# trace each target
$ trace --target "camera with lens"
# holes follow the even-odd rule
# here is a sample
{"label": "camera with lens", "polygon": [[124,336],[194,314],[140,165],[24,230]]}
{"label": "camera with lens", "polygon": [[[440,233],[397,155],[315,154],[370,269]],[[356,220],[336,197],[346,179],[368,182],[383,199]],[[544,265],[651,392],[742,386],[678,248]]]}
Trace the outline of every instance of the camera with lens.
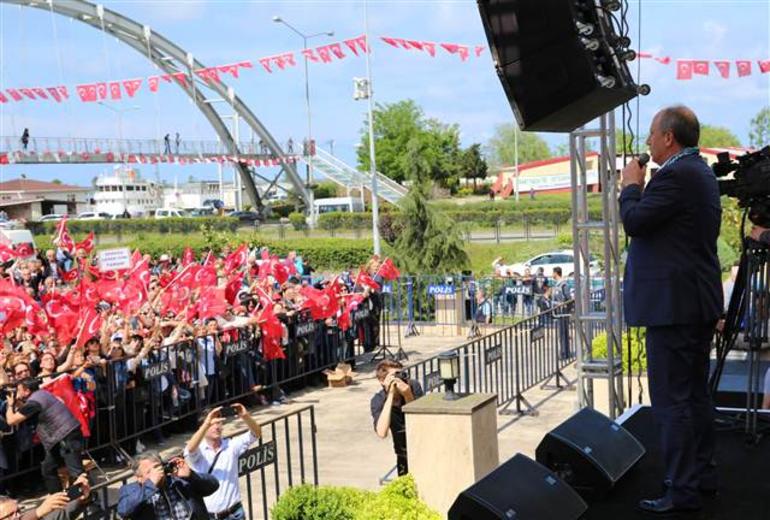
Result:
{"label": "camera with lens", "polygon": [[[728,152],[723,152],[717,155],[717,163],[712,164],[712,168],[719,181],[720,194],[737,199],[739,206],[748,210],[748,217],[751,222],[762,227],[770,227],[770,145],[760,150],[737,157],[737,161],[732,161]],[[733,173],[732,179],[724,179],[729,173]]]}
{"label": "camera with lens", "polygon": [[175,474],[178,464],[177,459],[171,459],[163,462],[162,467],[163,471],[166,476],[172,476]]}
{"label": "camera with lens", "polygon": [[400,379],[405,382],[408,382],[409,378],[409,375],[407,371],[403,370],[400,370],[394,373],[394,377]]}

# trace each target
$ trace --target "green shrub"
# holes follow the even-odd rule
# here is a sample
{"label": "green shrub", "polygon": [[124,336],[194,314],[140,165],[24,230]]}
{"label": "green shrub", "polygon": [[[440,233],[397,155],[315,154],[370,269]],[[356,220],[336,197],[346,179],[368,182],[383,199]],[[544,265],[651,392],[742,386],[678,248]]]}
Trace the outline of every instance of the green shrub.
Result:
{"label": "green shrub", "polygon": [[[66,223],[71,234],[86,234],[92,230],[98,235],[114,235],[133,234],[141,232],[180,233],[189,233],[199,231],[203,225],[209,226],[213,229],[221,231],[235,231],[239,226],[238,218],[224,217],[185,217],[183,218],[167,218],[163,219],[145,218],[98,220],[73,220]],[[35,236],[45,235],[53,236],[57,222],[31,222],[26,225]]]}
{"label": "green shrub", "polygon": [[[647,362],[645,345],[646,329],[642,327],[632,327],[630,330],[632,373],[636,374],[641,372],[646,374]],[[593,338],[592,345],[593,358],[606,359],[607,355],[607,334],[603,333]],[[629,369],[628,356],[628,349],[629,333],[624,333],[622,339],[622,359],[624,372],[628,373]]]}
{"label": "green shrub", "polygon": [[307,228],[307,222],[304,214],[297,212],[291,212],[288,217],[291,224],[295,230],[303,230]]}
{"label": "green shrub", "polygon": [[273,218],[288,218],[291,213],[296,211],[294,204],[290,203],[275,203],[270,206]]}
{"label": "green shrub", "polygon": [[722,271],[725,272],[729,271],[731,267],[739,262],[740,258],[740,252],[732,247],[729,241],[725,237],[719,236],[717,243],[718,255]]}
{"label": "green shrub", "polygon": [[460,188],[459,188],[456,193],[457,198],[458,197],[467,197],[473,195],[474,193],[472,186],[468,186]]}
{"label": "green shrub", "polygon": [[307,485],[293,487],[282,495],[271,511],[271,515],[274,520],[438,520],[440,516],[419,499],[413,477],[408,475],[396,479],[377,493],[346,487],[335,487],[327,486],[315,487]]}

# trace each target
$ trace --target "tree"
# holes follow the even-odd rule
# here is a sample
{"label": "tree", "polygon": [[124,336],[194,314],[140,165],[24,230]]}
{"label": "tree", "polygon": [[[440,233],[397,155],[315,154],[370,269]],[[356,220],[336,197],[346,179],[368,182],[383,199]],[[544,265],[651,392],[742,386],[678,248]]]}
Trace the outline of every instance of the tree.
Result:
{"label": "tree", "polygon": [[700,135],[699,146],[705,148],[718,147],[740,147],[741,145],[740,140],[728,128],[717,126],[702,124],[700,130]]}
{"label": "tree", "polygon": [[[424,170],[430,179],[450,188],[457,183],[459,155],[459,128],[455,125],[446,125],[437,120],[426,118],[421,108],[412,100],[405,100],[394,103],[378,104],[373,113],[376,163],[378,171],[398,182],[406,180],[411,167],[405,151],[410,148],[422,150],[420,160],[427,166]],[[361,131],[362,145],[358,150],[358,165],[361,170],[368,171],[370,167],[368,130],[368,121],[366,120]]]}
{"label": "tree", "polygon": [[62,183],[61,179],[55,178],[50,182],[53,184],[61,185]]}
{"label": "tree", "polygon": [[518,136],[518,160],[520,164],[526,162],[550,158],[551,154],[547,144],[537,133],[523,132],[516,126],[512,124],[504,124],[496,127],[495,134],[488,142],[489,156],[491,162],[496,166],[511,165],[515,164],[515,136]]}
{"label": "tree", "polygon": [[323,181],[314,186],[313,189],[314,199],[332,198],[337,196],[337,184],[331,181]]}
{"label": "tree", "polygon": [[624,144],[623,133],[622,129],[617,128],[615,132],[616,145],[616,153],[621,155],[624,151],[628,155],[632,155],[638,152],[640,153],[646,150],[646,144],[647,137],[642,135],[632,135],[626,131],[625,140],[625,146]]}
{"label": "tree", "polygon": [[474,191],[477,185],[477,179],[482,179],[486,178],[488,170],[487,164],[481,153],[481,144],[475,143],[461,152],[459,167],[459,174],[464,178],[473,180]]}
{"label": "tree", "polygon": [[758,149],[770,144],[770,105],[760,110],[750,123],[749,138],[749,143],[751,147]]}

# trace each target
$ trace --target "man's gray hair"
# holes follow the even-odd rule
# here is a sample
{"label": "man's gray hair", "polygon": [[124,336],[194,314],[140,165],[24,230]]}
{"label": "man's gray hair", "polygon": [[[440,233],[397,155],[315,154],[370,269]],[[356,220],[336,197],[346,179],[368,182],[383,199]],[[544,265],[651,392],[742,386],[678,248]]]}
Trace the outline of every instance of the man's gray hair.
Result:
{"label": "man's gray hair", "polygon": [[153,462],[162,463],[162,459],[158,452],[150,450],[148,450],[136,456],[131,464],[131,468],[134,474],[138,474],[139,465],[145,460],[149,460]]}
{"label": "man's gray hair", "polygon": [[691,109],[683,105],[676,105],[662,109],[659,113],[658,124],[661,132],[671,131],[677,143],[683,147],[694,147],[698,146],[700,134],[700,125],[696,115]]}

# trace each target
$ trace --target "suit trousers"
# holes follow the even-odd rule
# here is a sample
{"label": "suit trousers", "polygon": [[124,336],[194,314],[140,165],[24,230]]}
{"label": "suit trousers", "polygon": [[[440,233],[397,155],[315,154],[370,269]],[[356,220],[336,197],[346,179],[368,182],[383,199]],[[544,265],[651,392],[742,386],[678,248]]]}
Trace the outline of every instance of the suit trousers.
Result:
{"label": "suit trousers", "polygon": [[709,356],[715,322],[706,324],[647,327],[646,340],[649,384],[653,414],[660,429],[662,453],[664,457],[665,477],[671,480],[672,484],[668,492],[675,505],[685,507],[700,505],[699,487],[715,488],[716,482],[716,471],[713,465],[715,435],[712,399],[708,388]]}

